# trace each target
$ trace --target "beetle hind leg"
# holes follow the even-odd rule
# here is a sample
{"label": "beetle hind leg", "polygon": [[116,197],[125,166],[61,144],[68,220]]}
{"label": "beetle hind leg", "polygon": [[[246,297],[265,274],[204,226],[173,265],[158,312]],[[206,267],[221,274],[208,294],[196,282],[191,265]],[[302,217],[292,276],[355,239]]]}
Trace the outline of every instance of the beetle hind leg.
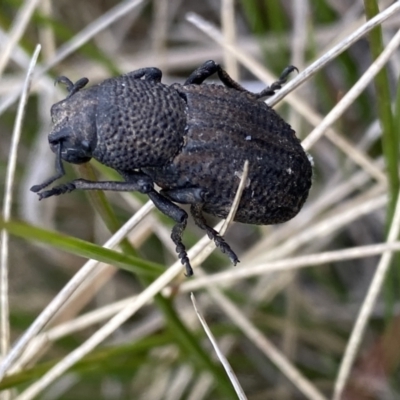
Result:
{"label": "beetle hind leg", "polygon": [[277,81],[276,81],[258,93],[254,93],[250,92],[230,77],[230,76],[220,65],[213,61],[209,60],[195,70],[187,79],[183,85],[196,84],[201,84],[206,79],[215,73],[217,73],[220,80],[225,86],[239,91],[249,93],[259,99],[274,95],[276,91],[282,88],[282,86],[287,80],[290,74],[294,71],[299,71],[296,67],[290,65],[285,68]]}
{"label": "beetle hind leg", "polygon": [[154,205],[163,213],[173,219],[176,223],[172,229],[171,238],[176,246],[176,251],[181,262],[185,266],[186,270],[186,276],[193,276],[193,271],[185,247],[182,241],[182,236],[184,231],[186,227],[188,217],[187,213],[168,199],[160,194],[154,190],[153,190],[148,193],[149,198],[153,201]]}
{"label": "beetle hind leg", "polygon": [[235,266],[239,261],[237,256],[219,233],[212,228],[207,224],[205,219],[202,213],[202,208],[201,204],[192,204],[190,209],[194,220],[197,226],[206,232],[209,238],[213,240],[215,244],[222,252],[226,254]]}
{"label": "beetle hind leg", "polygon": [[217,73],[220,80],[225,86],[239,91],[248,92],[248,91],[230,77],[228,73],[218,64],[214,60],[209,60],[196,69],[187,79],[183,85],[194,84],[201,84],[206,79],[215,73]]}
{"label": "beetle hind leg", "polygon": [[269,86],[264,89],[260,92],[254,94],[258,97],[256,98],[261,98],[270,96],[274,95],[277,90],[281,89],[283,84],[285,84],[290,74],[294,71],[298,71],[298,70],[295,66],[289,65],[283,71],[278,80],[274,82]]}

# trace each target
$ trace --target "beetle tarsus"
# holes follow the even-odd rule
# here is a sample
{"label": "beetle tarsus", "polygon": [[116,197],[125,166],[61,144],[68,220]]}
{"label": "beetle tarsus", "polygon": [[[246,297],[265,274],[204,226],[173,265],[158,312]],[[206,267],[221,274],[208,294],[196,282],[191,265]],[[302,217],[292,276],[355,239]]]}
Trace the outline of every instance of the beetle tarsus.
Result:
{"label": "beetle tarsus", "polygon": [[195,224],[200,228],[205,231],[210,239],[214,241],[215,245],[219,248],[222,253],[226,254],[234,265],[235,265],[240,261],[236,255],[220,234],[207,224],[205,219],[202,213],[202,208],[201,204],[193,204],[191,207],[191,213],[193,217]]}
{"label": "beetle tarsus", "polygon": [[40,200],[54,196],[62,195],[63,194],[68,193],[76,189],[74,182],[70,182],[65,184],[57,186],[49,190],[42,192],[38,193],[39,199]]}
{"label": "beetle tarsus", "polygon": [[288,65],[283,71],[280,76],[278,80],[274,82],[268,87],[267,87],[260,92],[256,94],[256,98],[261,98],[270,96],[274,95],[276,91],[281,89],[283,84],[285,84],[290,74],[294,71],[298,71],[297,67],[296,67],[292,65]]}
{"label": "beetle tarsus", "polygon": [[190,263],[185,247],[182,242],[182,238],[183,232],[186,228],[187,218],[184,221],[175,225],[172,230],[171,237],[176,246],[176,251],[181,262],[185,267],[186,271],[185,276],[189,277],[193,275],[193,270]]}

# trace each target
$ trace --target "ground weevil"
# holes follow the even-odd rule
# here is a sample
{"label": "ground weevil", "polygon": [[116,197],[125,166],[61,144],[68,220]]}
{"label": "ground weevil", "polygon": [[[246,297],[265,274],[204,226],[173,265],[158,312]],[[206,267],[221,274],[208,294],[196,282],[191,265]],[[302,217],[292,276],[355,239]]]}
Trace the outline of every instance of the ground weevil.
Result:
{"label": "ground weevil", "polygon": [[[244,223],[264,225],[282,223],[294,217],[301,209],[307,197],[311,184],[312,170],[310,162],[292,128],[270,107],[262,99],[275,93],[286,81],[288,76],[296,67],[289,66],[284,70],[279,80],[259,93],[251,93],[236,82],[214,61],[208,61],[193,72],[183,85],[176,83],[168,86],[161,83],[162,72],[156,68],[146,68],[104,81],[87,89],[83,89],[88,82],[86,77],[74,83],[64,76],[55,80],[65,84],[69,93],[66,98],[52,106],[51,113],[54,126],[49,136],[50,147],[56,155],[56,175],[30,189],[39,194],[40,199],[69,192],[76,189],[93,190],[136,191],[147,194],[158,209],[175,221],[171,237],[188,276],[194,274],[181,238],[189,215],[174,203],[190,204],[190,210],[195,222],[235,264],[240,260],[220,235],[207,224],[202,212],[222,218],[227,216],[240,180],[245,160],[249,160],[249,172],[245,188],[234,220]],[[88,162],[92,157],[119,172],[125,181],[93,182],[79,179],[42,191],[46,187],[64,175],[62,160],[77,164]],[[215,72],[224,85],[202,83]],[[154,183],[161,187],[160,191],[154,190]]]}

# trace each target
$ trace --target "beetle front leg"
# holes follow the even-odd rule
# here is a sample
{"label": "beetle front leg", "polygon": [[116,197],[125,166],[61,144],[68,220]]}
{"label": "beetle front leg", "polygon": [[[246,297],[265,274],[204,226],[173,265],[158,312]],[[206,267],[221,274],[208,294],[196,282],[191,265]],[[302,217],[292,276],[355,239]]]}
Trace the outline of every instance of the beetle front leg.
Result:
{"label": "beetle front leg", "polygon": [[137,175],[131,175],[129,181],[92,181],[81,179],[77,179],[67,183],[60,185],[48,190],[38,193],[39,197],[39,200],[53,196],[61,195],[78,189],[85,190],[96,190],[119,191],[137,191],[143,193],[147,193],[153,189],[153,183],[150,178],[143,174],[137,172]]}
{"label": "beetle front leg", "polygon": [[192,204],[190,209],[196,225],[206,232],[209,238],[213,240],[215,244],[222,252],[226,254],[235,266],[239,261],[237,255],[233,252],[231,248],[219,234],[219,233],[212,228],[207,224],[205,219],[202,213],[202,204]]}
{"label": "beetle front leg", "polygon": [[168,199],[160,194],[154,190],[153,190],[148,193],[149,198],[153,201],[154,205],[163,213],[173,219],[176,223],[172,230],[171,237],[176,246],[176,251],[181,262],[185,266],[186,270],[186,276],[193,276],[193,271],[184,245],[182,242],[182,236],[184,231],[186,227],[188,217],[187,213]]}

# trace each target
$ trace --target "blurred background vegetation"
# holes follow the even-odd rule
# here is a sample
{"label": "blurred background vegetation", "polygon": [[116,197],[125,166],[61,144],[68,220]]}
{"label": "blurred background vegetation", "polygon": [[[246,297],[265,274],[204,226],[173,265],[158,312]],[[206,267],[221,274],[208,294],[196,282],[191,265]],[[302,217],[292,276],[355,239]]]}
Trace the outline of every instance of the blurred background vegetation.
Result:
{"label": "blurred background vegetation", "polygon": [[[28,189],[54,173],[54,156],[48,148],[47,135],[51,129],[50,106],[65,96],[65,89],[52,85],[56,76],[64,75],[74,81],[86,75],[92,83],[142,67],[155,66],[162,69],[164,83],[181,82],[198,66],[210,58],[224,65],[230,74],[251,90],[259,91],[266,85],[213,40],[187,20],[187,13],[195,13],[221,28],[233,44],[277,77],[287,65],[294,64],[300,71],[375,14],[394,2],[363,0],[250,0],[224,1],[162,0],[144,1],[130,9],[95,35],[91,33],[98,23],[134,1],[41,0],[36,7],[0,78],[0,194],[3,198],[8,159],[19,94],[31,56],[38,42],[42,47],[24,119],[15,180],[12,219],[100,245],[147,200],[144,195],[110,193],[92,198],[79,191],[40,202]],[[398,147],[400,97],[398,87],[400,52],[396,52],[375,82],[369,85],[334,125],[337,134],[349,141],[351,153],[345,153],[332,140],[322,137],[310,151],[315,163],[313,188],[304,210],[293,220],[281,226],[262,227],[233,224],[225,237],[241,258],[240,269],[274,260],[384,242],[391,223],[398,189]],[[38,398],[49,399],[226,399],[236,398],[195,316],[188,294],[179,290],[186,280],[183,276],[172,284],[172,296],[160,296],[133,316],[102,345],[46,389]],[[219,288],[326,398],[330,397],[347,341],[381,255],[367,257],[327,262],[299,270],[294,268],[279,272],[267,272],[247,279],[236,278]],[[77,252],[58,251],[42,231],[28,230],[24,233],[16,227],[10,240],[9,279],[11,342],[15,341],[85,261]],[[50,325],[64,324],[97,310],[139,293],[151,280],[177,259],[169,234],[172,222],[155,211],[139,224],[121,247],[126,253],[143,261],[132,271],[104,267],[93,282],[62,310]],[[400,273],[398,258],[394,258],[343,394],[344,399],[400,399]],[[305,396],[227,315],[203,287],[195,292],[210,327],[222,346],[249,399],[301,399]],[[295,91],[298,100],[323,117],[347,93],[397,31],[400,20],[398,12],[378,30],[356,42]],[[13,388],[4,395],[13,397],[45,373],[49,368],[93,334],[105,322],[101,320],[55,338],[21,370],[0,383],[0,389]],[[18,0],[0,0],[0,50],[16,23],[26,2]],[[303,140],[314,128],[308,117],[282,101],[277,109]],[[93,162],[91,168],[66,166],[69,177],[96,174],[99,179],[115,178],[115,173]],[[202,265],[209,275],[225,270],[237,271],[217,250]],[[191,222],[183,238],[188,247],[195,244],[202,234]],[[374,174],[354,162],[349,154],[358,151],[375,167]],[[148,277],[143,271],[153,267]]]}

